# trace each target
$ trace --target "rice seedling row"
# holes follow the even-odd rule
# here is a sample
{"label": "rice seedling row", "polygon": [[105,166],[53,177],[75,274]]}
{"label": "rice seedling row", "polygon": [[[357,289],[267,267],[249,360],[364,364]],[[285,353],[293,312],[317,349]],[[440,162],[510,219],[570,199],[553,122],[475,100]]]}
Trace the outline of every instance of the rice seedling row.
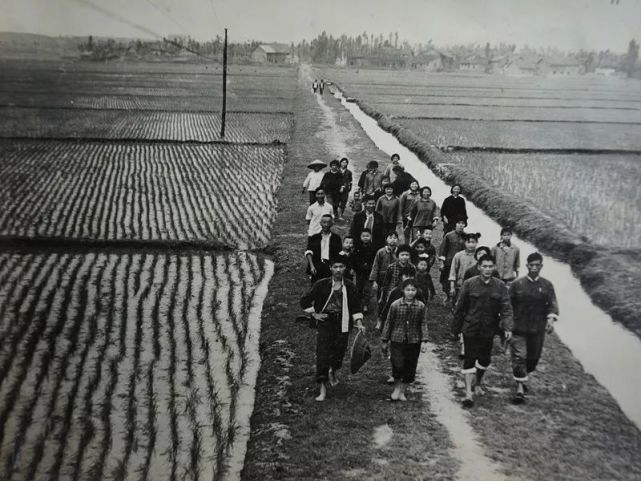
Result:
{"label": "rice seedling row", "polygon": [[634,125],[591,124],[533,122],[492,122],[457,120],[396,119],[393,121],[412,131],[434,145],[441,147],[455,146],[497,148],[526,149],[579,149],[590,150],[611,149],[637,151],[641,149],[641,139],[638,134],[640,126]]}
{"label": "rice seedling row", "polygon": [[255,383],[255,370],[247,370],[247,364],[257,357],[258,341],[249,335],[259,320],[248,306],[263,302],[257,287],[267,282],[265,261],[251,254],[175,255],[128,254],[48,254],[28,255],[0,253],[0,278],[15,280],[10,284],[2,284],[3,329],[11,330],[3,340],[3,377],[0,381],[0,478],[10,480],[45,479],[75,480],[94,479],[212,480],[224,478],[229,455],[237,450],[239,426],[248,426],[248,415],[238,407],[247,401],[237,399],[239,387]]}
{"label": "rice seedling row", "polygon": [[[172,141],[220,141],[221,114],[190,112],[166,112],[115,110],[32,109],[7,108],[2,110],[3,116],[0,122],[0,137],[16,136],[34,138],[77,138],[126,139],[154,139]],[[255,143],[288,142],[292,121],[290,114],[275,115],[256,113],[229,113],[226,125],[225,141],[232,142]]]}
{"label": "rice seedling row", "polygon": [[237,145],[191,145],[74,143],[30,141],[18,142],[11,141],[0,143],[0,172],[1,198],[5,208],[0,214],[0,235],[11,236],[115,240],[203,240],[234,247],[255,248],[266,245],[270,237],[270,224],[276,209],[275,195],[286,152],[283,147],[261,147]]}

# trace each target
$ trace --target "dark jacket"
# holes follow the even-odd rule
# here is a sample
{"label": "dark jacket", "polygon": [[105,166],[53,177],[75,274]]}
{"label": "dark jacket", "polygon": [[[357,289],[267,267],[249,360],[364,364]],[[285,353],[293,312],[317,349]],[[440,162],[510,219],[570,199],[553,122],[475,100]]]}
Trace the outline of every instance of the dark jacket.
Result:
{"label": "dark jacket", "polygon": [[506,331],[511,331],[513,326],[513,311],[507,287],[502,281],[492,277],[486,285],[479,275],[464,282],[456,304],[452,326],[452,333],[456,335],[462,333],[466,336],[487,337],[493,337],[500,326]]}
{"label": "dark jacket", "polygon": [[[472,267],[466,270],[464,276],[464,280],[467,280],[473,277],[479,276],[480,275],[480,271],[478,265],[479,264],[477,264]],[[492,271],[492,276],[496,278],[500,278],[498,271],[495,268],[493,272]]]}
{"label": "dark jacket", "polygon": [[452,260],[457,253],[465,249],[464,233],[459,234],[455,231],[451,231],[445,235],[439,248],[439,257],[443,259],[448,269],[451,264]]}
{"label": "dark jacket", "polygon": [[[300,301],[301,307],[309,313],[312,307],[315,313],[320,313],[325,305],[331,293],[333,282],[333,278],[327,278],[316,281],[310,291],[303,295]],[[353,321],[363,317],[361,310],[361,302],[358,296],[354,283],[346,279],[343,280],[347,294],[347,304],[350,317],[350,330],[353,326]]]}
{"label": "dark jacket", "polygon": [[466,209],[466,205],[465,200],[461,197],[454,197],[450,194],[444,201],[441,208],[441,216],[447,218],[447,223],[453,225],[457,220],[462,219],[467,221],[468,217]]}
{"label": "dark jacket", "polygon": [[343,192],[350,192],[352,188],[353,176],[352,171],[348,169],[347,169],[343,172],[341,171],[343,178],[343,185],[344,187]]}
{"label": "dark jacket", "polygon": [[[378,212],[373,212],[374,218],[372,233],[372,242],[376,249],[377,250],[385,246],[385,226],[383,218]],[[366,212],[364,209],[363,211],[356,213],[353,217],[350,229],[350,234],[354,239],[355,247],[360,247],[360,235],[364,228],[367,217]]]}
{"label": "dark jacket", "polygon": [[353,265],[355,271],[358,275],[362,275],[369,277],[377,250],[371,242],[368,246],[361,244],[355,249]]}
{"label": "dark jacket", "polygon": [[[315,266],[318,266],[321,262],[321,245],[322,233],[319,233],[308,237],[307,248],[305,254],[306,257],[310,252],[312,255],[312,260]],[[340,236],[332,232],[330,236],[330,245],[329,250],[330,262],[336,258],[337,258],[342,249],[342,242]],[[311,274],[308,263],[307,268],[307,273]]]}
{"label": "dark jacket", "polygon": [[546,279],[539,276],[536,280],[531,280],[526,276],[518,279],[511,284],[509,291],[514,313],[514,334],[523,335],[543,332],[547,325],[547,316],[551,314],[558,316],[559,310],[554,288],[551,282]]}
{"label": "dark jacket", "polygon": [[344,184],[344,179],[343,175],[340,170],[335,173],[329,172],[325,173],[321,182],[321,187],[328,193],[332,195],[338,194],[341,190],[341,188]]}
{"label": "dark jacket", "polygon": [[409,189],[412,182],[416,180],[412,175],[404,171],[402,171],[391,184],[393,188],[394,195],[398,197],[403,193]]}

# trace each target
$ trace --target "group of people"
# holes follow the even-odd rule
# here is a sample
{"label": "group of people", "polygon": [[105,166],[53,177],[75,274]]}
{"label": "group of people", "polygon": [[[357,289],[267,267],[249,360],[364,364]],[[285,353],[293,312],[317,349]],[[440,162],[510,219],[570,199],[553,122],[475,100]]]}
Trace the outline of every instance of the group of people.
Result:
{"label": "group of people", "polygon": [[324,80],[322,79],[321,78],[319,82],[317,79],[314,79],[312,83],[312,89],[313,93],[319,93],[322,95],[326,85]]}
{"label": "group of people", "polygon": [[[460,185],[454,185],[440,208],[431,197],[431,188],[422,186],[402,168],[398,154],[394,154],[388,167],[382,173],[375,161],[370,162],[354,188],[348,159],[332,160],[329,172],[323,172],[326,164],[317,160],[308,165],[312,171],[303,183],[303,192],[308,191],[310,204],[307,210],[308,238],[304,261],[313,288],[301,298],[301,306],[317,323],[316,378],[320,386],[318,401],[326,399],[328,386],[336,384],[352,327],[364,331],[363,316],[371,311],[386,354],[391,358],[392,375],[388,382],[394,383],[391,400],[404,402],[407,385],[414,381],[418,359],[428,340],[428,305],[435,299],[436,293],[431,274],[432,267],[438,262],[445,304],[452,308],[451,333],[461,342],[465,388],[464,406],[472,406],[476,395],[484,394],[483,377],[490,363],[495,336],[510,346],[513,375],[516,385],[513,401],[521,404],[526,399],[528,375],[535,370],[541,355],[545,334],[551,332],[559,313],[553,284],[540,276],[544,258],[536,252],[527,257],[527,275],[519,277],[520,251],[511,241],[512,233],[509,228],[502,229],[500,241],[492,247],[479,246],[480,233],[467,232],[467,212]],[[348,205],[353,213],[348,234],[342,238],[331,229],[335,222],[341,222]],[[434,229],[442,222],[444,237],[438,249],[432,243]]]}

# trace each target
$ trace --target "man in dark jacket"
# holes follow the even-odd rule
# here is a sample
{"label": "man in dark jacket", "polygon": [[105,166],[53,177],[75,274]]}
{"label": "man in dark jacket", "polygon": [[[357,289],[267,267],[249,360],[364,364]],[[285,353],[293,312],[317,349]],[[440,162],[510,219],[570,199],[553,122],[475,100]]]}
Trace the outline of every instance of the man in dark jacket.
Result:
{"label": "man in dark jacket", "polygon": [[338,209],[340,202],[341,190],[344,185],[344,179],[343,174],[340,170],[340,164],[338,160],[332,160],[329,165],[330,167],[330,171],[325,173],[321,182],[321,186],[324,190],[328,201],[333,207],[335,217],[338,217]]}
{"label": "man in dark jacket", "polygon": [[504,330],[506,339],[510,340],[513,323],[513,313],[508,290],[504,283],[491,276],[495,266],[494,259],[488,255],[484,255],[479,261],[479,267],[481,274],[464,282],[455,307],[452,329],[452,333],[456,336],[463,334],[464,348],[463,372],[465,379],[466,395],[463,402],[464,406],[472,406],[474,402],[472,387],[474,377],[476,377],[475,391],[478,395],[482,393],[481,381],[490,363],[494,336],[499,326]]}
{"label": "man in dark jacket", "polygon": [[360,245],[360,234],[365,229],[371,230],[372,238],[372,243],[377,250],[385,246],[385,236],[386,238],[384,218],[379,213],[375,212],[376,202],[374,196],[366,196],[364,199],[364,210],[355,214],[352,220],[350,228],[350,234],[354,239],[357,250]]}
{"label": "man in dark jacket", "polygon": [[342,242],[340,236],[330,231],[333,221],[331,215],[323,215],[320,220],[321,228],[321,232],[312,236],[308,237],[307,248],[305,252],[305,256],[307,263],[307,274],[311,276],[311,281],[313,285],[317,280],[330,276],[330,270],[331,262],[340,254],[342,247]]}
{"label": "man in dark jacket", "polygon": [[362,323],[363,316],[355,285],[344,278],[345,262],[340,254],[331,264],[331,277],[317,281],[309,292],[302,297],[300,303],[302,308],[318,321],[318,329],[316,351],[316,379],[320,386],[320,392],[317,401],[325,401],[327,393],[327,383],[333,386],[339,383],[335,373],[341,368],[344,355],[347,348],[350,329],[354,327],[360,330],[364,330]]}
{"label": "man in dark jacket", "polygon": [[513,402],[520,403],[524,402],[527,389],[526,384],[529,374],[535,370],[541,355],[546,332],[551,334],[554,323],[558,318],[559,310],[554,288],[550,281],[539,276],[543,265],[543,257],[538,253],[532,253],[527,258],[528,275],[520,278],[513,282],[509,290],[514,313],[514,321],[513,336],[510,345],[512,361],[513,375],[518,387]]}
{"label": "man in dark jacket", "polygon": [[403,166],[398,165],[393,167],[392,170],[396,175],[395,180],[391,183],[393,190],[394,195],[400,198],[403,193],[410,189],[410,184],[416,180],[412,175],[406,172]]}
{"label": "man in dark jacket", "polygon": [[371,233],[368,229],[364,229],[361,233],[359,246],[355,249],[353,266],[356,276],[356,285],[359,298],[361,300],[363,313],[368,312],[371,299],[371,284],[369,278],[377,251],[372,242],[372,238]]}

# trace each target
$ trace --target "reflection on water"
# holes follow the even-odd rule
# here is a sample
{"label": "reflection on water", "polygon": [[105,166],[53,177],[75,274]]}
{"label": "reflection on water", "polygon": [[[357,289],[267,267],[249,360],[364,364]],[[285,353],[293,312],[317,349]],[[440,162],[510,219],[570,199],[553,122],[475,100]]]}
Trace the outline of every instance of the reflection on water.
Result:
{"label": "reflection on water", "polygon": [[[636,336],[612,320],[610,316],[593,304],[568,265],[545,255],[543,276],[552,281],[556,289],[561,315],[556,331],[563,342],[568,346],[587,372],[591,373],[615,398],[627,416],[641,429],[641,403],[637,400],[641,391],[641,340]],[[422,186],[429,185],[433,193],[432,197],[439,205],[450,193],[450,187],[434,174],[415,154],[405,147],[391,134],[380,128],[375,120],[363,112],[357,104],[346,101],[341,92],[334,94],[352,114],[375,144],[387,154],[398,153],[406,170],[416,178]],[[488,245],[499,240],[501,226],[470,202],[467,203],[470,221],[468,231],[482,233],[483,244]],[[520,248],[522,265],[519,273],[526,273],[524,262],[528,254],[537,250],[533,245],[513,235],[512,241]]]}

